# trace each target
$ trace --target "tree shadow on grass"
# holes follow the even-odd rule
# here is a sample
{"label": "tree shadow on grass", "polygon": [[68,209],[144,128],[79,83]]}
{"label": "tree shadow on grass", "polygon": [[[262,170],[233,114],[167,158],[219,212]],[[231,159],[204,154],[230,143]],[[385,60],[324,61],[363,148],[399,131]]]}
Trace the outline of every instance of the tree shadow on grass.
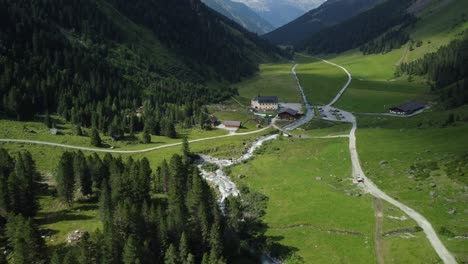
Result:
{"label": "tree shadow on grass", "polygon": [[71,210],[65,209],[67,210],[56,211],[58,212],[46,213],[39,213],[38,216],[39,216],[38,223],[41,225],[46,225],[67,221],[78,221],[94,219],[94,217],[88,216],[73,212]]}
{"label": "tree shadow on grass", "polygon": [[270,252],[270,256],[274,258],[282,260],[286,259],[290,256],[299,251],[299,249],[295,247],[283,245],[281,242],[284,238],[283,236],[267,236],[267,240],[268,250]]}

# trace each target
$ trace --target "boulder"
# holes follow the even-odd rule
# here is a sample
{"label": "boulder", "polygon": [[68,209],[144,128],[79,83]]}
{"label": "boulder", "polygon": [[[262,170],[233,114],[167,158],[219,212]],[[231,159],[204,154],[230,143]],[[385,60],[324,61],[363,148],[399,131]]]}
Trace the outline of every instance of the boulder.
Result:
{"label": "boulder", "polygon": [[380,161],[379,164],[381,166],[389,164],[388,163],[388,161],[384,160]]}
{"label": "boulder", "polygon": [[451,215],[455,215],[457,212],[458,211],[454,208],[451,209],[447,212]]}

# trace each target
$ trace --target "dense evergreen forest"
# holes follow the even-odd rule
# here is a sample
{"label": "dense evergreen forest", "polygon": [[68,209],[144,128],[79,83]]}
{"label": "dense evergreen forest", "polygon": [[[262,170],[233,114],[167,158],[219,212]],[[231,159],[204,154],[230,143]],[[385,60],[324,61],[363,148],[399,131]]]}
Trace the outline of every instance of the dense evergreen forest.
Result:
{"label": "dense evergreen forest", "polygon": [[410,40],[409,34],[405,32],[403,28],[398,29],[389,31],[379,38],[371,41],[361,46],[360,49],[365,55],[369,54],[384,53],[390,52],[391,50],[399,48]]}
{"label": "dense evergreen forest", "polygon": [[103,229],[90,234],[86,232],[78,242],[54,248],[46,248],[41,236],[45,230],[41,230],[37,227],[41,220],[35,217],[38,210],[37,195],[46,193],[48,186],[41,183],[30,153],[22,153],[14,158],[0,148],[0,244],[6,246],[0,248],[8,254],[0,254],[3,264],[7,258],[10,263],[75,263],[79,264],[92,263],[223,263],[265,243],[261,218],[265,214],[266,196],[242,188],[242,199],[233,196],[227,200],[223,211],[219,208],[215,193],[201,177],[198,169],[194,164],[195,156],[189,152],[188,142],[184,142],[182,155],[175,155],[167,162],[165,161],[153,172],[147,159],[138,160],[115,158],[108,154],[101,159],[97,154],[86,156],[80,152],[64,152],[58,162],[56,173],[57,186],[49,186],[59,199],[65,203],[72,204],[78,199],[98,200]]}
{"label": "dense evergreen forest", "polygon": [[468,32],[465,32],[463,38],[452,41],[450,44],[442,47],[436,52],[427,54],[422,58],[410,63],[404,63],[399,66],[396,72],[396,77],[402,74],[427,76],[431,82],[432,90],[440,94],[440,99],[445,107],[450,108],[462,105],[468,102]]}
{"label": "dense evergreen forest", "polygon": [[[339,24],[322,30],[314,34],[296,47],[298,50],[305,50],[310,53],[338,53],[359,47],[364,44],[369,43],[363,47],[363,51],[369,53],[374,53],[383,52],[391,48],[399,47],[406,42],[407,36],[401,31],[391,31],[383,36],[383,34],[397,26],[405,28],[417,21],[415,16],[406,12],[406,9],[415,1],[401,0],[389,0],[375,7]],[[382,40],[374,40],[382,35]]]}
{"label": "dense evergreen forest", "polygon": [[[151,121],[155,131],[166,123],[181,123],[186,126],[198,125],[203,111],[200,106],[207,103],[221,101],[236,93],[234,88],[206,85],[207,81],[216,79],[221,82],[238,80],[255,72],[261,59],[274,58],[279,51],[254,35],[215,13],[197,1],[156,1],[142,0],[135,2],[120,1],[66,0],[53,1],[49,0],[31,1],[0,0],[0,92],[1,98],[0,113],[21,120],[27,120],[38,114],[57,113],[80,126],[97,128],[103,132],[111,134],[108,127],[117,127],[121,130],[118,134],[142,129],[146,120],[131,120],[138,108],[144,105],[144,116],[149,116],[161,124]],[[133,27],[145,28],[136,24],[146,26],[152,33],[145,37],[162,42],[160,50],[167,55],[158,57],[147,51],[147,44],[128,39]],[[137,23],[131,22],[124,14]]]}

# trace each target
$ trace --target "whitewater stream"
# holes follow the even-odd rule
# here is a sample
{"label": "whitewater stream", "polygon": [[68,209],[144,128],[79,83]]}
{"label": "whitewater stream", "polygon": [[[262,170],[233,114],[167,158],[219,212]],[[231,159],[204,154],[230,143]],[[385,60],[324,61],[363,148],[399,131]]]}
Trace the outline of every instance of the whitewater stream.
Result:
{"label": "whitewater stream", "polygon": [[[227,197],[232,196],[239,196],[239,191],[237,187],[233,181],[224,173],[223,168],[238,164],[251,158],[254,154],[255,150],[259,148],[264,142],[272,140],[279,136],[276,134],[273,135],[263,136],[255,140],[250,148],[239,158],[234,160],[228,159],[221,159],[213,157],[206,155],[199,155],[198,167],[200,170],[202,177],[209,182],[219,190],[220,196],[218,201],[222,210],[224,210],[224,202]],[[213,172],[202,169],[204,164],[216,164],[219,168]]]}

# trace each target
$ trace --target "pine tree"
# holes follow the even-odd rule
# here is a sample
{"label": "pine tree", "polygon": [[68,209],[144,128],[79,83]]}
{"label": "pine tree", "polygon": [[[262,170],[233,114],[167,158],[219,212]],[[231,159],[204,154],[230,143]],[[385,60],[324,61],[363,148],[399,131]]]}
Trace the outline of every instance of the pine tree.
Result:
{"label": "pine tree", "polygon": [[179,256],[180,260],[179,262],[183,264],[186,264],[188,259],[189,254],[190,254],[188,242],[186,237],[185,232],[183,232],[179,243]]}
{"label": "pine tree", "polygon": [[170,138],[177,138],[177,133],[175,129],[175,127],[173,123],[174,122],[167,122],[165,126],[165,136],[169,137]]}
{"label": "pine tree", "polygon": [[66,202],[70,205],[73,203],[75,187],[75,180],[73,166],[73,154],[69,152],[64,152],[61,157],[58,165],[56,178],[58,195]]}
{"label": "pine tree", "polygon": [[144,131],[143,129],[142,141],[144,144],[148,144],[151,143],[151,136],[148,129],[145,127]]}
{"label": "pine tree", "polygon": [[42,263],[43,259],[44,247],[45,249],[44,243],[40,237],[36,227],[33,224],[31,219],[26,219],[20,215],[9,215],[6,227],[6,235],[9,247],[13,249],[12,253],[10,255],[10,263],[14,264],[35,263]]}
{"label": "pine tree", "polygon": [[223,249],[222,242],[220,227],[217,223],[213,224],[213,225],[211,229],[210,238],[210,246],[211,248],[209,257],[210,261],[210,263],[218,263],[222,258],[222,253]]}
{"label": "pine tree", "polygon": [[75,135],[78,136],[83,136],[83,132],[80,125],[78,123],[75,127]]}
{"label": "pine tree", "polygon": [[79,151],[74,157],[73,166],[75,179],[80,183],[80,190],[82,195],[84,196],[91,195],[92,193],[92,181],[91,177],[90,172],[87,166],[85,157],[81,151]]}
{"label": "pine tree", "polygon": [[173,244],[170,244],[167,250],[166,251],[164,259],[164,263],[167,264],[178,264],[178,259],[176,250]]}
{"label": "pine tree", "polygon": [[110,219],[112,212],[111,196],[111,192],[109,188],[108,183],[106,179],[104,179],[101,186],[101,191],[99,200],[100,204],[101,219],[105,224]]}
{"label": "pine tree", "polygon": [[138,249],[139,249],[138,241],[136,239],[134,235],[130,235],[127,239],[124,246],[122,260],[124,264],[140,264],[140,258],[141,256]]}
{"label": "pine tree", "polygon": [[101,146],[102,142],[102,141],[99,134],[98,130],[95,128],[93,128],[91,132],[90,138],[91,142],[91,145],[98,147]]}

